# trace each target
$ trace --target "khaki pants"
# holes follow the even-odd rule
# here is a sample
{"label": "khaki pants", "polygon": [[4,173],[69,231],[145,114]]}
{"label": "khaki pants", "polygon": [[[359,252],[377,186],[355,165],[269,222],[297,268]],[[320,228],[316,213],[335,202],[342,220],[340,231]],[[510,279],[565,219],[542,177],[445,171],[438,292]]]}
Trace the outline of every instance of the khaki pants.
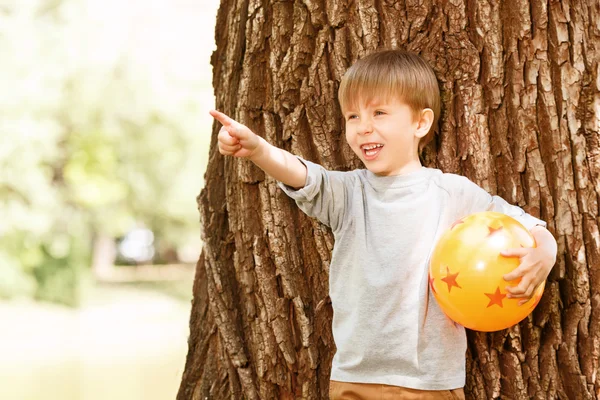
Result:
{"label": "khaki pants", "polygon": [[354,383],[334,381],[330,381],[329,396],[331,400],[465,400],[464,392],[462,388],[451,390],[419,390],[395,386],[376,384]]}

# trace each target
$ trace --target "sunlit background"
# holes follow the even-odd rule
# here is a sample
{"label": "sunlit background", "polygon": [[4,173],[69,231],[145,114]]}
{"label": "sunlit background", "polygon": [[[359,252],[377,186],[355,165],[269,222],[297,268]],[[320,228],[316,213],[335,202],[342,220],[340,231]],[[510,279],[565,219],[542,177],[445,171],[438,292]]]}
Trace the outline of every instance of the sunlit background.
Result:
{"label": "sunlit background", "polygon": [[212,122],[207,112],[214,105],[210,59],[213,48],[217,0],[0,0],[0,399],[13,400],[155,400],[175,399],[185,361],[194,264],[202,246],[195,198],[202,188]]}

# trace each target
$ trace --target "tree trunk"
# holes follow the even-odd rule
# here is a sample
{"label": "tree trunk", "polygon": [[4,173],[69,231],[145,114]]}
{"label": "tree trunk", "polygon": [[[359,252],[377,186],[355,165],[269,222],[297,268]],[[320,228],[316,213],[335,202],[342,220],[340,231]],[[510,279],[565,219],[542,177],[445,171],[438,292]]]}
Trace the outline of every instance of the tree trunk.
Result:
{"label": "tree trunk", "polygon": [[[356,59],[377,47],[401,47],[418,52],[434,67],[442,89],[442,112],[439,136],[425,151],[424,164],[462,175],[546,221],[559,243],[558,261],[551,274],[542,301],[532,315],[515,328],[492,334],[469,333],[466,394],[471,399],[600,399],[600,377],[597,373],[600,347],[600,244],[598,202],[600,191],[600,6],[597,0],[556,2],[515,0],[421,1],[311,1],[222,0],[216,27],[217,48],[212,57],[217,107],[251,128],[272,143],[331,169],[346,170],[362,166],[344,141],[343,122],[336,95],[341,75]],[[330,366],[335,347],[331,333],[331,308],[328,298],[328,268],[334,239],[327,228],[307,217],[277,188],[276,183],[247,161],[222,157],[215,148],[218,127],[215,123],[205,187],[198,199],[205,245],[196,270],[189,351],[178,399],[327,399]]]}

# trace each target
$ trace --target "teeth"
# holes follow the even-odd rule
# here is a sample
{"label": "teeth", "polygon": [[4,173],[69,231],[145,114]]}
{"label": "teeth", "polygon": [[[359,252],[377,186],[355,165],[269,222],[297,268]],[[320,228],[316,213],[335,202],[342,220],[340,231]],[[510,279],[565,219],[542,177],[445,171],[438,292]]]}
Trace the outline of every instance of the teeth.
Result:
{"label": "teeth", "polygon": [[376,145],[371,145],[363,146],[363,149],[366,150],[371,150],[382,147],[384,146],[381,144],[374,144]]}

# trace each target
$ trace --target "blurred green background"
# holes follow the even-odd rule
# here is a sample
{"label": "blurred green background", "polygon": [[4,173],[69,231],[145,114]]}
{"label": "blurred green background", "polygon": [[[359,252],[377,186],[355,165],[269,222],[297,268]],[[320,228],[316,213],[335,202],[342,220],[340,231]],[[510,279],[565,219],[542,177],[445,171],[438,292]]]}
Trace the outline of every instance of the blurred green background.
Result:
{"label": "blurred green background", "polygon": [[0,399],[30,400],[161,399],[175,398],[187,351],[188,324],[194,266],[201,248],[198,214],[195,199],[202,187],[212,124],[208,111],[214,105],[210,59],[214,47],[214,31],[218,0],[0,0],[0,325]]}

